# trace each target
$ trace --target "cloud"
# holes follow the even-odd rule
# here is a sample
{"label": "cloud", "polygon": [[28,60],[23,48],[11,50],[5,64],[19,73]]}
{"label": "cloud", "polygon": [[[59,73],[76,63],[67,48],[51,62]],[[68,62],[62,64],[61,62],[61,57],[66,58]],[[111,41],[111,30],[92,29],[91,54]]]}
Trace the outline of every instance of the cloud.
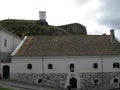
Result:
{"label": "cloud", "polygon": [[[95,10],[93,10],[89,11],[89,12],[86,16],[86,18],[89,17],[97,22],[98,24],[103,25],[109,28],[111,28],[120,29],[120,10],[119,12],[120,8],[120,0],[75,0],[76,2],[77,8],[79,6],[80,7],[84,5],[84,6],[91,2],[93,2],[98,1],[100,5],[100,7]],[[92,5],[91,7],[93,7]]]}
{"label": "cloud", "polygon": [[75,5],[80,6],[85,4],[91,1],[94,1],[92,0],[75,0]]}
{"label": "cloud", "polygon": [[120,0],[101,0],[102,5],[99,9],[98,12],[101,13],[101,17],[99,18],[97,18],[98,23],[105,25],[110,28],[113,28],[120,29],[120,25],[119,27],[120,23],[120,11],[119,13],[120,5]]}

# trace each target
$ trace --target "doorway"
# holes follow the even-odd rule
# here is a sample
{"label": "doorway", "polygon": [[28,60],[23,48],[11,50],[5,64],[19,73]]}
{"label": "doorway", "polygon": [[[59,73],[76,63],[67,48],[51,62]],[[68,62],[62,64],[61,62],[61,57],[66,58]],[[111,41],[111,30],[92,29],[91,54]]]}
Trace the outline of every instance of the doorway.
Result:
{"label": "doorway", "polygon": [[8,65],[4,65],[6,66],[3,66],[3,79],[9,79],[10,73],[10,69]]}
{"label": "doorway", "polygon": [[73,77],[72,77],[69,82],[71,86],[71,88],[77,88],[77,79]]}

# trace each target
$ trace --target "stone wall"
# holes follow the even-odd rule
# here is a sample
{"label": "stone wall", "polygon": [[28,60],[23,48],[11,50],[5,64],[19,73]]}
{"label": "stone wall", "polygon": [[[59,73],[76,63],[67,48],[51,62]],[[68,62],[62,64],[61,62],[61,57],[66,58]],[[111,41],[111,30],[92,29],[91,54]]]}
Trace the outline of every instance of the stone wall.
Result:
{"label": "stone wall", "polygon": [[[67,74],[63,73],[53,74],[52,73],[44,74],[45,75],[41,74],[27,73],[18,73],[14,74],[16,73],[11,73],[10,79],[18,81],[21,81],[29,83],[33,83],[41,85],[53,87],[58,88],[63,88],[65,84],[65,82],[67,78]],[[38,80],[41,79],[42,81],[40,84]]]}
{"label": "stone wall", "polygon": [[58,27],[61,28],[65,30],[69,33],[77,35],[87,35],[87,32],[86,27],[80,24],[76,23],[71,23],[73,24],[69,24],[60,26]]}
{"label": "stone wall", "polygon": [[[104,73],[79,73],[79,79],[76,81],[80,80],[80,89],[83,90],[106,90],[112,88],[118,88],[120,81],[120,73],[118,72],[106,72]],[[11,73],[11,79],[14,80],[22,81],[30,83],[33,83],[46,86],[58,88],[64,88],[67,80],[71,79],[66,77],[69,75],[66,73],[58,73],[56,74],[52,73],[42,74],[26,73],[15,73],[17,74]],[[113,80],[117,79],[116,80],[116,81]],[[40,79],[40,83],[39,81]]]}
{"label": "stone wall", "polygon": [[40,79],[43,79],[42,74],[28,73],[11,73],[10,75],[10,79],[18,81],[21,81],[29,83],[34,83],[42,85],[44,83],[38,83],[39,78]]}
{"label": "stone wall", "polygon": [[67,79],[67,74],[63,73],[59,73],[55,74],[50,73],[48,74],[44,74],[44,81],[45,79],[44,84],[45,86],[49,86],[53,87],[62,88],[65,86],[65,83]]}
{"label": "stone wall", "polygon": [[[104,90],[105,89],[106,90],[112,88],[118,88],[119,87],[120,79],[120,73],[118,72],[107,72],[103,73],[81,73],[79,74],[81,79],[80,83],[81,81],[81,85],[80,85],[82,89],[83,90]],[[114,82],[114,79],[118,79],[118,82]],[[98,82],[96,82],[97,79]]]}

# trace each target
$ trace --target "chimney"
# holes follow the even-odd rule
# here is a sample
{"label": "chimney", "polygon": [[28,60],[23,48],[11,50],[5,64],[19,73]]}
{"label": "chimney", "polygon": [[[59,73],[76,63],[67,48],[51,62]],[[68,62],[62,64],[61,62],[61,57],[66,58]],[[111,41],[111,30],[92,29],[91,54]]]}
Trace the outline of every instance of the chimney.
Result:
{"label": "chimney", "polygon": [[110,38],[112,43],[116,43],[115,34],[114,33],[114,29],[111,29],[110,32]]}

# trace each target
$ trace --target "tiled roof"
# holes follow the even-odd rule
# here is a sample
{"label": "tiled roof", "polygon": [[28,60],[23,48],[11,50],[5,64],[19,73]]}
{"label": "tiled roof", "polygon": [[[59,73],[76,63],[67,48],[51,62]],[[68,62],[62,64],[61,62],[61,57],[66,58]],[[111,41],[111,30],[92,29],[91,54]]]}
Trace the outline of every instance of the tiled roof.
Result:
{"label": "tiled roof", "polygon": [[110,35],[72,35],[68,36],[64,35],[62,36],[28,36],[26,40],[18,51],[15,55],[16,56],[74,56],[91,55],[120,55],[120,43],[112,43],[110,37]]}

